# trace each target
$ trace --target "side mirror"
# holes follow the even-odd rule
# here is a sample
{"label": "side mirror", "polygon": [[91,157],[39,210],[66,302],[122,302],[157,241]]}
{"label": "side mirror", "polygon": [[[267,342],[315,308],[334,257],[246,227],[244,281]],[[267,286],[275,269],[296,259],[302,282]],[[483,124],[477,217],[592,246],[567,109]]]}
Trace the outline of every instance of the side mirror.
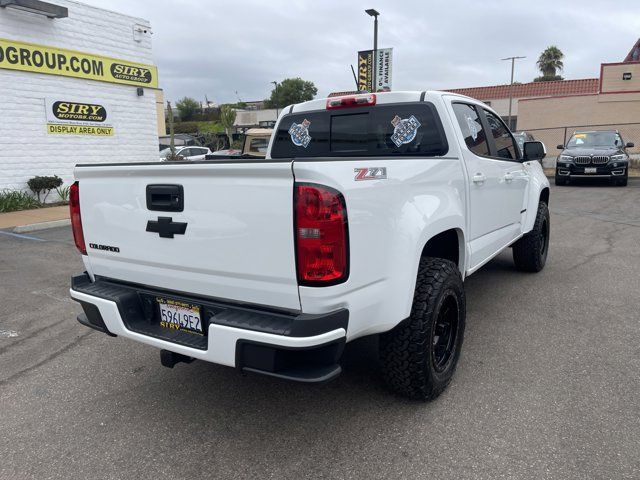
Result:
{"label": "side mirror", "polygon": [[634,148],[635,146],[636,145],[632,142],[628,142],[625,147],[628,148]]}
{"label": "side mirror", "polygon": [[523,161],[541,161],[546,155],[546,151],[545,147],[543,143],[538,141],[532,141],[528,142],[524,142],[523,149]]}
{"label": "side mirror", "polygon": [[562,150],[564,150],[564,145],[559,144],[556,148]]}

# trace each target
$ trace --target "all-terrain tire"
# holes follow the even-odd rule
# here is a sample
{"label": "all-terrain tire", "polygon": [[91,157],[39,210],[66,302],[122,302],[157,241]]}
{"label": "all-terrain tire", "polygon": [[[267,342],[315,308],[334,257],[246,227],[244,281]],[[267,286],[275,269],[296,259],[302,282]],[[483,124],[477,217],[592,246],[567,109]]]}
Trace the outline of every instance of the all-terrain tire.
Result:
{"label": "all-terrain tire", "polygon": [[540,201],[538,208],[536,217],[533,229],[512,245],[513,259],[517,268],[524,271],[535,272],[539,272],[544,268],[547,257],[549,244],[550,222],[549,212],[546,203]]}
{"label": "all-terrain tire", "polygon": [[424,257],[420,261],[410,317],[392,330],[380,336],[380,355],[383,377],[388,386],[397,393],[412,399],[431,400],[437,397],[448,385],[455,371],[460,354],[464,334],[466,311],[466,302],[463,282],[459,271],[455,263],[440,258]]}

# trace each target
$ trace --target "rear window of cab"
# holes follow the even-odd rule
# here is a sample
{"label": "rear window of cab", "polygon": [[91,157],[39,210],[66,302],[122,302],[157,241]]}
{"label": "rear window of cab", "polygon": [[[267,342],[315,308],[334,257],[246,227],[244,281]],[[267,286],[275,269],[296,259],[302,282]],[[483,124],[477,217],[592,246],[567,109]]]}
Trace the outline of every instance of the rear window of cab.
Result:
{"label": "rear window of cab", "polygon": [[332,110],[314,111],[290,114],[283,117],[276,132],[271,153],[271,158],[370,156],[442,156],[448,152],[448,145],[442,125],[434,105],[427,102],[412,104],[388,104],[369,107],[357,107]]}

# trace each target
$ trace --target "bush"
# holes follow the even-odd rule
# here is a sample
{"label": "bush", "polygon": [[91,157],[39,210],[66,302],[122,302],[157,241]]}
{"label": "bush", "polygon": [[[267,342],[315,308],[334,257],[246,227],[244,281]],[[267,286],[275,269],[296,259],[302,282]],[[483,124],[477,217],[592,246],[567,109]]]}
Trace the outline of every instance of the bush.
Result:
{"label": "bush", "polygon": [[70,186],[60,186],[62,187],[58,187],[55,189],[61,201],[66,202],[68,202],[70,191]]}
{"label": "bush", "polygon": [[177,134],[182,133],[189,134],[198,133],[198,122],[174,122],[174,133]]}
{"label": "bush", "polygon": [[196,121],[192,121],[188,122],[174,122],[174,134],[183,133],[187,134],[208,133],[220,133],[224,132],[224,128],[220,124],[216,122]]}
{"label": "bush", "polygon": [[4,190],[5,191],[0,191],[0,212],[11,212],[21,210],[38,208],[41,206],[40,202],[25,192]]}
{"label": "bush", "polygon": [[[63,182],[62,179],[57,176],[37,176],[30,179],[27,183],[29,187],[36,195],[39,201],[46,202],[46,199],[49,194],[51,190],[55,189],[61,186]],[[41,201],[40,196],[42,192],[44,194],[44,198]]]}

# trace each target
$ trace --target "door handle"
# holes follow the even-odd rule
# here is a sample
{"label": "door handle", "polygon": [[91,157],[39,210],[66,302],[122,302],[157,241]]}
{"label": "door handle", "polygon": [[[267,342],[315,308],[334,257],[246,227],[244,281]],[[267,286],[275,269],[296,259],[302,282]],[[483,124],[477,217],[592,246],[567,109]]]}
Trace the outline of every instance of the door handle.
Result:
{"label": "door handle", "polygon": [[162,184],[146,185],[146,200],[148,210],[170,212],[182,212],[184,209],[184,190],[182,185]]}
{"label": "door handle", "polygon": [[479,184],[483,184],[486,180],[486,176],[484,174],[480,173],[476,173],[473,177],[472,179],[473,183]]}
{"label": "door handle", "polygon": [[514,177],[512,173],[506,173],[503,178],[508,183],[509,183],[514,180]]}

